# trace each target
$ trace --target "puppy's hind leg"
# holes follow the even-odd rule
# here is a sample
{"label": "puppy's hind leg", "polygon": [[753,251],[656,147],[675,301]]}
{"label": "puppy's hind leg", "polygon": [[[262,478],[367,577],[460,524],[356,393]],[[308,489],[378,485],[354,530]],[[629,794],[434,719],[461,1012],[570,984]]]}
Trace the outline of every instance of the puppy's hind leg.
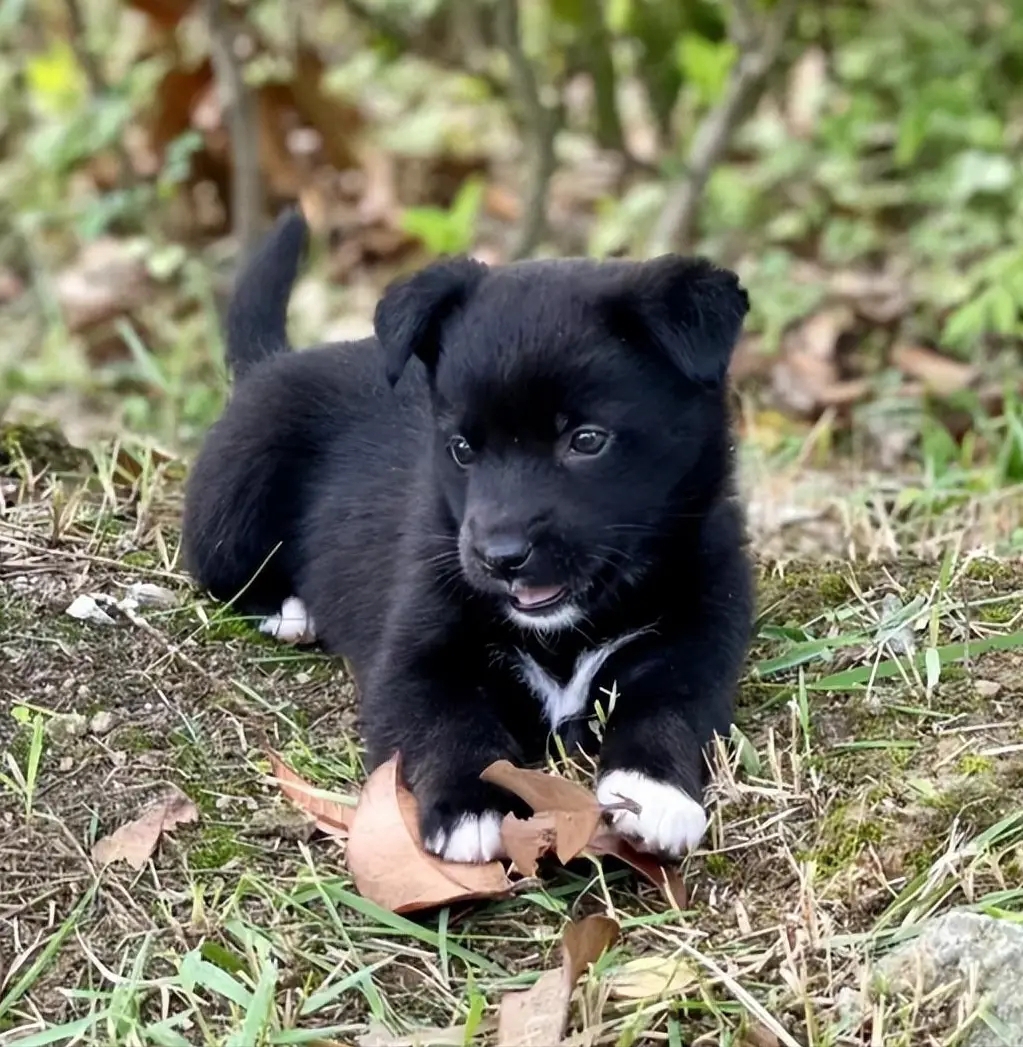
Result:
{"label": "puppy's hind leg", "polygon": [[259,627],[259,631],[285,643],[305,645],[315,643],[317,638],[314,620],[300,598],[292,596],[284,600],[280,611],[263,619]]}

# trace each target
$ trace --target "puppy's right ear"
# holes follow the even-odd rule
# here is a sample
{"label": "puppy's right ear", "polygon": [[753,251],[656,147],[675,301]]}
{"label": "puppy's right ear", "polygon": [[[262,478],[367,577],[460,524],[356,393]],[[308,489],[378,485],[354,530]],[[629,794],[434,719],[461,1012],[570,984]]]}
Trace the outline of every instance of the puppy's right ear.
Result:
{"label": "puppy's right ear", "polygon": [[436,262],[409,278],[391,285],[386,291],[376,307],[374,321],[376,335],[384,349],[387,377],[392,387],[396,384],[411,357],[415,355],[424,362],[431,373],[435,368],[440,354],[442,328],[447,319],[465,303],[488,270],[486,264],[463,257],[459,257]]}

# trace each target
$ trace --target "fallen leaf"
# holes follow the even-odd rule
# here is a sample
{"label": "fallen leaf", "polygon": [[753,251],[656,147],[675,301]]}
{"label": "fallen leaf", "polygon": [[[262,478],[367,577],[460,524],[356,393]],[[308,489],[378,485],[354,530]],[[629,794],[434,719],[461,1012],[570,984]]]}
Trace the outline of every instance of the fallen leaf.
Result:
{"label": "fallen leaf", "polygon": [[511,885],[500,862],[475,865],[442,861],[425,852],[418,837],[416,804],[413,795],[399,783],[397,758],[393,758],[372,772],[363,789],[350,827],[347,855],[349,869],[362,896],[394,912],[404,913],[476,898],[490,898],[505,895]]}
{"label": "fallen leaf", "polygon": [[355,807],[333,799],[329,793],[312,785],[292,770],[275,751],[267,747],[267,754],[276,780],[283,794],[295,804],[311,816],[317,828],[324,833],[344,838],[348,836],[354,817]]}
{"label": "fallen leaf", "polygon": [[839,406],[855,402],[867,393],[869,386],[863,379],[842,380],[838,368],[837,351],[838,339],[852,326],[853,314],[849,307],[840,305],[817,312],[785,336],[781,357],[775,367],[772,375],[774,394],[785,407],[798,414],[812,415],[826,406]]}
{"label": "fallen leaf", "polygon": [[510,813],[504,818],[501,828],[501,838],[508,856],[517,872],[526,877],[536,876],[538,858],[554,850],[557,840],[556,818],[552,812],[546,812],[527,819],[520,819]]}
{"label": "fallen leaf", "polygon": [[950,358],[928,348],[898,343],[891,351],[892,362],[902,373],[923,383],[925,389],[938,396],[946,397],[969,387],[977,378],[977,370],[973,366]]}
{"label": "fallen leaf", "polygon": [[691,965],[681,959],[658,956],[643,956],[627,962],[614,970],[607,979],[612,996],[622,999],[636,1000],[656,998],[680,993],[691,986],[696,980],[696,974]]}
{"label": "fallen leaf", "polygon": [[588,850],[596,856],[612,856],[624,862],[662,891],[669,902],[677,909],[684,909],[688,903],[688,892],[678,866],[664,864],[656,858],[637,850],[630,842],[608,828],[601,828],[595,833],[588,846]]}
{"label": "fallen leaf", "polygon": [[550,1047],[563,1039],[567,1022],[572,993],[579,978],[589,965],[594,962],[618,939],[619,927],[616,921],[600,915],[593,915],[571,923],[565,929],[561,945],[562,963],[558,969],[545,972],[529,990],[506,993],[500,1000],[497,1043],[502,1047]]}
{"label": "fallen leaf", "polygon": [[781,1047],[781,1042],[776,1034],[758,1022],[754,1022],[745,1032],[741,1041],[741,1047]]}
{"label": "fallen leaf", "polygon": [[[500,759],[481,772],[481,779],[505,789],[519,797],[538,815],[551,815],[555,836],[553,849],[561,863],[565,864],[576,857],[584,850],[600,824],[601,812],[599,803],[589,790],[566,779],[540,771],[516,767],[508,761]],[[534,827],[538,833],[547,831],[550,823],[546,821]]]}
{"label": "fallen leaf", "polygon": [[55,295],[71,332],[78,332],[116,316],[133,310],[143,303],[148,285],[144,254],[144,243],[139,240],[123,240],[106,237],[92,241],[83,248],[74,264],[57,274],[53,282]]}
{"label": "fallen leaf", "polygon": [[162,834],[171,830],[178,825],[198,821],[199,813],[193,802],[177,789],[148,806],[138,818],[122,826],[110,835],[101,839],[94,844],[91,853],[94,862],[101,866],[123,859],[135,869],[140,871],[154,852]]}

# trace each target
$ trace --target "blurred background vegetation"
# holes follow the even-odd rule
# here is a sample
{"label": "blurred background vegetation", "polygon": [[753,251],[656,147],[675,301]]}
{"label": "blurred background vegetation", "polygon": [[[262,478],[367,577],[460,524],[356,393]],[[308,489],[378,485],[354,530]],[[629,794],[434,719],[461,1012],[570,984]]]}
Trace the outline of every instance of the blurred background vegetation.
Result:
{"label": "blurred background vegetation", "polygon": [[[217,413],[225,392],[218,319],[236,264],[279,208],[299,199],[317,235],[293,308],[296,341],[363,335],[384,283],[440,253],[470,251],[491,262],[538,254],[646,255],[671,250],[701,252],[739,271],[751,292],[754,311],[733,367],[742,430],[759,470],[869,471],[881,479],[872,517],[915,522],[914,513],[996,496],[1002,506],[1023,480],[1023,409],[1020,396],[1023,278],[1023,0],[197,0],[0,0],[0,411],[9,420],[56,419],[75,443],[128,431],[188,452]],[[1018,513],[999,517],[999,540],[1023,548]]]}

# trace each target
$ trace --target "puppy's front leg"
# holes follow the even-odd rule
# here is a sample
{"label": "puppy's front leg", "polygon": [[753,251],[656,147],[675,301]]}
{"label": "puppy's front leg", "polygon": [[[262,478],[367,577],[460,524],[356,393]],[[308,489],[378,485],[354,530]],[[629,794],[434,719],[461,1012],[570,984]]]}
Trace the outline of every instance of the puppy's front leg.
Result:
{"label": "puppy's front leg", "polygon": [[520,807],[509,793],[479,780],[480,773],[497,759],[521,762],[519,748],[496,714],[492,697],[478,666],[467,664],[466,654],[448,650],[406,658],[385,667],[374,678],[363,703],[364,728],[369,751],[369,762],[373,767],[399,752],[403,776],[418,802],[421,838],[427,850],[451,861],[484,862],[503,855],[499,827],[505,814]]}
{"label": "puppy's front leg", "polygon": [[603,805],[628,802],[637,809],[617,811],[612,815],[616,828],[644,850],[677,857],[698,846],[708,823],[701,796],[708,776],[707,750],[715,734],[728,737],[732,721],[734,692],[746,653],[752,608],[752,595],[745,565],[737,559],[732,572],[722,572],[718,587],[703,604],[703,616],[684,625],[676,624],[676,634],[623,650],[613,676],[619,694],[603,740],[597,795]]}

